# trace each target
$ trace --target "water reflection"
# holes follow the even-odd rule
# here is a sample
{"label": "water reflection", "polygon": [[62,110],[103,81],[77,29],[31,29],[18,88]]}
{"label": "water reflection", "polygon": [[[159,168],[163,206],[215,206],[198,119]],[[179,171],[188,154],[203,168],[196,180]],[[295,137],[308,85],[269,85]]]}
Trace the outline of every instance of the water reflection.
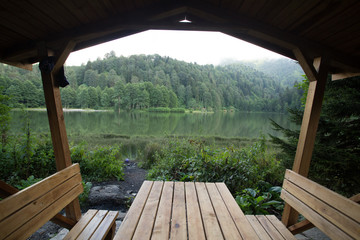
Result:
{"label": "water reflection", "polygon": [[[233,137],[243,137],[254,138],[258,137],[262,134],[272,134],[277,136],[281,133],[272,130],[269,119],[273,119],[283,127],[298,128],[297,126],[288,121],[287,115],[275,113],[245,113],[241,112],[227,113],[220,112],[212,114],[192,113],[185,114],[175,113],[121,112],[122,113],[104,112],[65,112],[64,115],[68,134],[113,134],[133,136],[136,135],[159,136],[167,135],[188,136],[210,136]],[[36,132],[49,132],[47,116],[46,112],[42,111],[28,111],[31,129]],[[11,112],[12,120],[12,126],[11,131],[15,133],[21,132],[23,125],[23,113],[16,111]]]}

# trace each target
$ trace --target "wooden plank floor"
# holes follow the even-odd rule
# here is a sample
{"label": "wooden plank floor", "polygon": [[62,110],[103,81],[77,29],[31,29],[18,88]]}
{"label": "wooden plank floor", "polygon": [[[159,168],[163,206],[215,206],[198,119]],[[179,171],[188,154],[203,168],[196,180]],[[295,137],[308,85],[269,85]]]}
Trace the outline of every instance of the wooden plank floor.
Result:
{"label": "wooden plank floor", "polygon": [[180,182],[173,182],[145,181],[122,223],[114,239],[210,239],[259,239],[256,233],[239,207],[224,183]]}

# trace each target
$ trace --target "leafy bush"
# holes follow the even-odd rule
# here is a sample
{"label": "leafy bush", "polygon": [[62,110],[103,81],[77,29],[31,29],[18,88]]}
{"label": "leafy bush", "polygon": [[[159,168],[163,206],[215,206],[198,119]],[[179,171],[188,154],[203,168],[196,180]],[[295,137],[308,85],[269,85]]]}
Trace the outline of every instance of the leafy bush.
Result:
{"label": "leafy bush", "polygon": [[80,164],[81,171],[83,178],[87,181],[104,181],[113,179],[122,180],[124,175],[123,168],[123,157],[120,150],[121,150],[119,146],[111,147],[99,147],[93,150],[88,149],[85,143],[83,143],[78,145],[71,148],[71,157],[72,161]]}
{"label": "leafy bush", "polygon": [[[249,188],[244,189],[241,193],[236,195],[235,199],[238,204],[242,210],[246,214],[270,214],[269,211],[271,211],[271,214],[278,213],[283,210],[284,204],[280,196],[281,191],[281,187],[277,186],[273,186],[275,187],[271,187],[264,191],[258,188],[253,189]],[[271,186],[269,183],[266,184]]]}
{"label": "leafy bush", "polygon": [[82,207],[84,207],[87,203],[88,198],[92,184],[91,182],[84,182],[83,180],[82,184],[84,189],[83,194],[82,192],[79,196],[79,200]]}
{"label": "leafy bush", "polygon": [[17,183],[15,186],[15,187],[20,190],[24,189],[42,180],[42,178],[36,178],[32,175],[30,176],[25,180],[20,180],[18,185]]}
{"label": "leafy bush", "polygon": [[232,193],[238,192],[245,188],[254,187],[259,181],[264,180],[277,183],[282,181],[283,174],[283,170],[279,168],[279,164],[273,154],[268,154],[266,151],[265,141],[262,140],[247,148],[239,149],[231,147],[216,149],[208,146],[204,146],[203,142],[192,140],[181,140],[175,139],[168,142],[161,150],[156,152],[154,156],[156,161],[149,171],[148,178],[154,180],[200,181],[217,182],[215,181],[225,182]]}

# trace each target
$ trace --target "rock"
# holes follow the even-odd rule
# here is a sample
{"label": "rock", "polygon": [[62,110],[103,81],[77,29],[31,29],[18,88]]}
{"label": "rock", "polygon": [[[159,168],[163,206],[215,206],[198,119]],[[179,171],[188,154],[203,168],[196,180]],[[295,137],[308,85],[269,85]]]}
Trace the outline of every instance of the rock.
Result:
{"label": "rock", "polygon": [[90,205],[101,205],[105,203],[111,203],[115,205],[127,205],[132,195],[125,193],[124,192],[120,190],[118,185],[105,185],[101,186],[95,186],[91,188],[89,195],[88,201]]}
{"label": "rock", "polygon": [[117,220],[123,220],[125,217],[127,213],[128,212],[122,212],[120,211],[118,215]]}
{"label": "rock", "polygon": [[53,240],[60,240],[64,239],[64,238],[69,231],[68,229],[64,228],[60,230],[57,235],[50,239]]}

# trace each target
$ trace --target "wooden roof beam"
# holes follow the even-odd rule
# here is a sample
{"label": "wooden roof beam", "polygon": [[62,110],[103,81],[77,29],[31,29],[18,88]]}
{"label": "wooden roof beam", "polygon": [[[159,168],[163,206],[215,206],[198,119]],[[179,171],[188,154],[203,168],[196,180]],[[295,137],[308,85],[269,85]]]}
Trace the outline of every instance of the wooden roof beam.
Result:
{"label": "wooden roof beam", "polygon": [[[64,117],[61,100],[60,89],[56,82],[54,75],[64,63],[69,55],[72,51],[75,45],[74,41],[67,41],[63,46],[60,51],[56,52],[54,56],[56,60],[54,68],[50,71],[41,71],[45,100],[53,146],[57,171],[59,171],[72,165],[68,140],[66,132]],[[74,221],[78,221],[81,216],[81,212],[78,199],[76,199],[65,208],[67,217]],[[44,42],[38,44],[39,59],[43,59],[49,57],[49,50]]]}
{"label": "wooden roof beam", "polygon": [[[328,59],[325,57],[314,59],[313,63],[312,65],[310,59],[305,52],[295,48],[294,53],[303,69],[310,81],[308,91],[299,137],[296,153],[293,165],[293,171],[303,176],[307,177],[309,170],[313,151],[315,143],[317,129],[320,118],[321,109],[328,75]],[[298,219],[298,213],[288,204],[285,205],[282,217],[282,221],[285,226],[290,226],[296,223]]]}
{"label": "wooden roof beam", "polygon": [[360,76],[360,72],[355,73],[349,72],[343,72],[345,73],[340,73],[332,74],[331,77],[332,75],[332,79],[333,81],[337,80],[340,80],[352,77]]}

